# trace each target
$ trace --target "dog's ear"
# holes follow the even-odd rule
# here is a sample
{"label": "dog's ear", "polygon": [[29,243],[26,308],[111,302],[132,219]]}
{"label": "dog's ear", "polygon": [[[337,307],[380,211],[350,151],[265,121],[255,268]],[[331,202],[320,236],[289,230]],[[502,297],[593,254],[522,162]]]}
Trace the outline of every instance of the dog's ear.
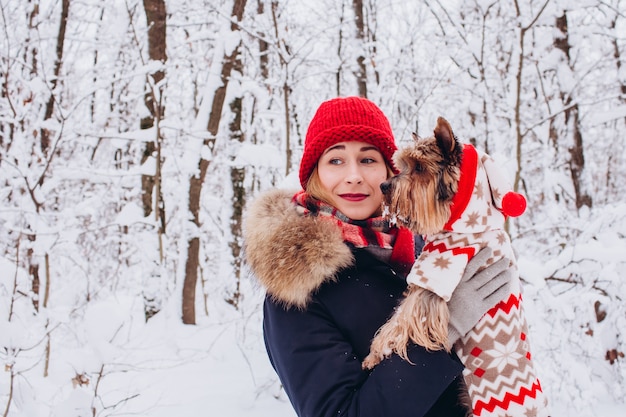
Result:
{"label": "dog's ear", "polygon": [[451,201],[458,189],[458,182],[460,174],[460,167],[462,155],[462,146],[454,134],[450,125],[446,119],[440,116],[437,120],[437,124],[434,130],[435,140],[443,155],[443,161],[441,161],[443,169],[440,173],[440,177],[438,183],[438,197],[440,201]]}
{"label": "dog's ear", "polygon": [[455,187],[456,183],[447,183],[442,177],[445,175],[442,173],[440,173],[439,180],[437,183],[437,192],[438,200],[442,202],[450,202],[456,194],[458,187]]}
{"label": "dog's ear", "polygon": [[442,117],[438,117],[436,126],[434,130],[434,135],[436,139],[438,145],[445,155],[449,155],[453,153],[457,144],[451,127],[447,120]]}
{"label": "dog's ear", "polygon": [[419,141],[419,137],[416,132],[412,132],[412,137],[415,142],[418,142]]}

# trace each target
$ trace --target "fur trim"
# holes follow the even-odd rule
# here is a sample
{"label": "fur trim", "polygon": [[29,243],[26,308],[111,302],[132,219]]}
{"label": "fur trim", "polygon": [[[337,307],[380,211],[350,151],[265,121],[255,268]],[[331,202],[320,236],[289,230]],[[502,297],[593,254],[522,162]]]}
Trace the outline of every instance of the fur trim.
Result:
{"label": "fur trim", "polygon": [[297,213],[295,206],[291,201],[293,193],[282,190],[272,190],[262,195],[251,204],[244,223],[244,236],[246,260],[253,273],[273,299],[288,307],[305,308],[313,295],[323,283],[334,279],[340,270],[353,264],[354,260],[351,250],[343,241],[340,229],[331,222],[313,217],[304,217]]}

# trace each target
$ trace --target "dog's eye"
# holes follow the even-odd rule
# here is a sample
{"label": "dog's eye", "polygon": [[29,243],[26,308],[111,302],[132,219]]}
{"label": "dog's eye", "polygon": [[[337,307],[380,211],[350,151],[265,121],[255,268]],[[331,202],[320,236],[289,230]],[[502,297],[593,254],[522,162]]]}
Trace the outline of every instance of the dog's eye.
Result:
{"label": "dog's eye", "polygon": [[419,163],[416,163],[414,167],[414,172],[419,173],[421,173],[425,171],[425,169],[423,165]]}

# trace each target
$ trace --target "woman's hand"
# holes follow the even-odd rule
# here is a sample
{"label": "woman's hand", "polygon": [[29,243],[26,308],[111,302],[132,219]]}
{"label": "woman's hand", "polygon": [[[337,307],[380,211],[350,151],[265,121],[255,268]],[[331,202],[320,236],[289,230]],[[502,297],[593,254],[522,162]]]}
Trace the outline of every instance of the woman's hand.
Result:
{"label": "woman's hand", "polygon": [[[487,311],[505,298],[511,291],[511,286],[515,272],[515,267],[511,265],[511,261],[507,258],[503,258],[485,268],[485,264],[492,254],[491,248],[485,247],[470,260],[459,284],[453,293],[448,304],[450,313],[449,328],[449,341],[451,345],[470,331]],[[484,267],[481,271],[477,271]]]}

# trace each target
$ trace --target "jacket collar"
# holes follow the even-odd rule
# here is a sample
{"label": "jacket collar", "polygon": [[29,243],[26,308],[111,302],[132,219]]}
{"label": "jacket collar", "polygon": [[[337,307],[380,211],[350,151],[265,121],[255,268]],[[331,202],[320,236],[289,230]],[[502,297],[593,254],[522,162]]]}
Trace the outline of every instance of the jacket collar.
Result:
{"label": "jacket collar", "polygon": [[343,241],[340,229],[330,222],[322,221],[313,217],[304,217],[298,214],[292,200],[294,193],[283,190],[273,190],[263,194],[252,203],[244,221],[244,247],[247,264],[269,296],[286,307],[305,308],[313,295],[323,283],[333,280],[339,271],[352,265],[354,260],[351,250]]}

